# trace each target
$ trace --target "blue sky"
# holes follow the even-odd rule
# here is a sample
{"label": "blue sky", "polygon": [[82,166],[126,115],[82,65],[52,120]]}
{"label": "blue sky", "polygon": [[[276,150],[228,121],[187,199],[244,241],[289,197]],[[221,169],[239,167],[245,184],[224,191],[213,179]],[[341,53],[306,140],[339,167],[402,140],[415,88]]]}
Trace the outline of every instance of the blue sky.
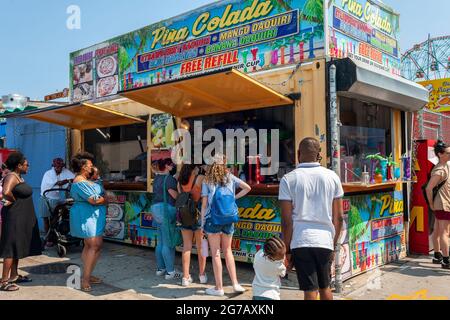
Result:
{"label": "blue sky", "polygon": [[[124,1],[110,0],[0,0],[0,9],[2,13],[0,32],[0,95],[11,93],[18,93],[26,95],[33,99],[42,99],[46,95],[69,86],[69,53],[78,50],[164,19],[169,18],[212,2],[211,0],[128,0]],[[413,44],[421,42],[427,38],[428,32],[435,36],[450,34],[450,20],[448,16],[448,0],[383,0],[401,14],[401,34],[400,43],[403,50],[409,49]],[[81,30],[70,30],[65,26],[69,15],[65,12],[70,5],[78,5],[81,10]]]}

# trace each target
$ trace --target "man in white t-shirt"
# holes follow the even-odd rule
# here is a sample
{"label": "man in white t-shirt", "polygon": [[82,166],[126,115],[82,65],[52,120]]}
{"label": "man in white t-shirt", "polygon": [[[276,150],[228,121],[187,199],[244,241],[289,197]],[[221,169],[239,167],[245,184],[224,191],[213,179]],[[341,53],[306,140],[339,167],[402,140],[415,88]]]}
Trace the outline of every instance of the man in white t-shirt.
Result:
{"label": "man in white t-shirt", "polygon": [[[65,168],[64,160],[60,158],[53,159],[52,169],[48,170],[44,175],[41,184],[41,218],[43,218],[45,232],[47,233],[49,229],[49,219],[51,215],[51,211],[53,211],[56,205],[61,199],[62,196],[60,191],[54,191],[48,192],[45,196],[49,201],[50,205],[50,209],[47,205],[47,203],[44,198],[44,192],[51,189],[67,189],[70,183],[75,177],[73,173],[69,170]],[[53,243],[47,243],[47,246],[51,246]]]}
{"label": "man in white t-shirt", "polygon": [[333,296],[330,288],[331,280],[331,265],[334,259],[334,251],[341,232],[343,221],[343,208],[342,199],[344,192],[339,177],[332,171],[321,166],[319,162],[321,158],[320,154],[321,150],[319,141],[314,138],[306,138],[300,143],[298,154],[300,165],[292,172],[284,176],[280,184],[279,197],[282,213],[282,229],[283,239],[287,248],[288,269],[295,265],[300,288],[305,294],[305,300],[316,300],[319,293],[321,300],[332,300]]}

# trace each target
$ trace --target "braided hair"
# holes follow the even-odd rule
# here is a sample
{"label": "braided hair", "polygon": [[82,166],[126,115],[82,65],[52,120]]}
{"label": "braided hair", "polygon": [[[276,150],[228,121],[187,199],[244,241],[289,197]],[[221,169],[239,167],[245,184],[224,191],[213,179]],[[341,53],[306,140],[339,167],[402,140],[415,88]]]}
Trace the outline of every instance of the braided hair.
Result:
{"label": "braided hair", "polygon": [[271,238],[267,239],[264,245],[264,256],[268,257],[272,260],[274,260],[273,257],[278,255],[281,254],[282,250],[287,248],[286,247],[284,243],[280,238],[275,236]]}

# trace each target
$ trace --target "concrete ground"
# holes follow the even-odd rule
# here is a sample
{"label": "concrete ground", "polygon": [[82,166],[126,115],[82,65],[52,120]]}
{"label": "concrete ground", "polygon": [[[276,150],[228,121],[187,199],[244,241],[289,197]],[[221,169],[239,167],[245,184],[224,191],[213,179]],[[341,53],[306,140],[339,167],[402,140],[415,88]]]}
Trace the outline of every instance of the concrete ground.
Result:
{"label": "concrete ground", "polygon": [[[254,273],[251,264],[237,263],[239,281],[248,290],[243,294],[233,294],[229,278],[224,270],[225,297],[211,297],[205,295],[204,290],[213,285],[214,281],[211,262],[208,258],[207,271],[209,283],[205,285],[198,284],[196,256],[192,256],[191,273],[196,283],[187,288],[179,285],[179,281],[169,281],[155,275],[156,264],[154,250],[111,243],[105,243],[103,252],[94,274],[104,279],[104,284],[93,286],[93,292],[86,293],[68,287],[67,282],[71,274],[65,273],[70,265],[81,265],[80,256],[81,248],[71,248],[66,258],[58,258],[55,249],[48,249],[43,256],[27,258],[20,262],[21,274],[32,276],[33,282],[22,286],[18,292],[0,292],[0,300],[154,300],[163,299],[198,300],[246,300],[252,298],[251,287]],[[420,299],[450,299],[450,272],[430,263],[432,257],[410,257],[402,261],[356,277],[345,282],[343,294],[335,295],[335,299],[352,300]],[[287,279],[282,280],[282,300],[297,300],[303,298],[298,286],[295,273],[290,273]],[[181,271],[181,255],[177,253],[176,261],[177,269]]]}

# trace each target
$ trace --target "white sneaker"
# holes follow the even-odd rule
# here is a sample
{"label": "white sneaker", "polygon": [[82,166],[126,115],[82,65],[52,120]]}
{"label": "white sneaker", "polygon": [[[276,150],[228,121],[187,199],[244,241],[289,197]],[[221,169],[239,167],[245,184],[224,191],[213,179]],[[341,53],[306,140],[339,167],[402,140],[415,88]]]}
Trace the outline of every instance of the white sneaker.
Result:
{"label": "white sneaker", "polygon": [[243,293],[247,290],[241,286],[242,285],[237,284],[233,286],[234,292],[237,293]]}
{"label": "white sneaker", "polygon": [[205,290],[205,292],[207,295],[216,296],[224,296],[224,290],[222,289],[223,290],[218,290],[213,287],[211,288],[209,288]]}
{"label": "white sneaker", "polygon": [[206,273],[203,275],[199,275],[199,279],[201,284],[206,284],[208,282],[208,278],[206,274]]}
{"label": "white sneaker", "polygon": [[167,272],[166,276],[165,274],[165,279],[167,280],[178,279],[182,278],[182,274],[181,273],[177,271],[173,271],[172,273]]}
{"label": "white sneaker", "polygon": [[194,282],[193,281],[193,280],[191,276],[190,275],[188,279],[187,279],[183,277],[182,280],[182,285],[183,287],[187,287]]}
{"label": "white sneaker", "polygon": [[166,274],[166,269],[158,269],[156,272],[156,276],[162,276]]}

